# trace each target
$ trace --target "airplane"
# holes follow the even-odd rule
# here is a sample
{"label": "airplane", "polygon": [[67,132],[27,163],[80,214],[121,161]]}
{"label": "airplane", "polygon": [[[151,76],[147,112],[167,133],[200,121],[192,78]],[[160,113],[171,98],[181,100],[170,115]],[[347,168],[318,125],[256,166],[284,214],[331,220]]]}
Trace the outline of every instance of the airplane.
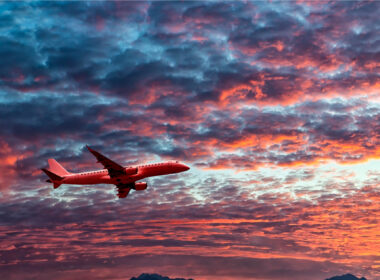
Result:
{"label": "airplane", "polygon": [[45,182],[53,183],[54,189],[58,188],[62,184],[86,185],[95,184],[115,184],[118,190],[118,198],[126,198],[131,190],[140,191],[147,189],[147,182],[135,182],[148,177],[158,176],[182,172],[191,169],[184,164],[174,161],[134,166],[123,166],[111,160],[105,156],[86,145],[87,149],[94,155],[98,162],[102,164],[104,168],[100,170],[80,173],[73,173],[69,172],[54,159],[48,159],[49,169],[42,168],[41,170],[50,178]]}

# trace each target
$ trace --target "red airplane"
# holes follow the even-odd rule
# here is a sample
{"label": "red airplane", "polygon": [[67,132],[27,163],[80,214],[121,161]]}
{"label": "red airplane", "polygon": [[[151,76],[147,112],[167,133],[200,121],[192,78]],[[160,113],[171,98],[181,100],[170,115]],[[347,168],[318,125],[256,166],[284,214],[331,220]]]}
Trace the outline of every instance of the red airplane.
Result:
{"label": "red airplane", "polygon": [[70,173],[56,161],[53,159],[48,159],[49,169],[42,169],[50,179],[47,182],[53,183],[55,189],[59,187],[62,184],[74,184],[78,185],[101,184],[113,184],[117,186],[119,198],[125,198],[129,193],[131,189],[138,191],[146,190],[147,186],[147,182],[135,182],[147,177],[158,176],[182,172],[188,170],[189,167],[177,161],[143,165],[132,167],[124,167],[118,164],[96,151],[87,146],[88,149],[105,168],[97,171],[84,172],[80,173]]}

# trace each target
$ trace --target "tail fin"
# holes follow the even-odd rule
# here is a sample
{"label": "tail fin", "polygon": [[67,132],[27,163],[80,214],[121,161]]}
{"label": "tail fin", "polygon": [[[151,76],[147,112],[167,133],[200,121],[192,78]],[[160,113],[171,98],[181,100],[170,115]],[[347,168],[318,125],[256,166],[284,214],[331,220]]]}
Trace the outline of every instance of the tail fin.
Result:
{"label": "tail fin", "polygon": [[71,174],[55,160],[53,159],[48,159],[49,169],[51,172],[57,174],[55,175],[63,176]]}
{"label": "tail fin", "polygon": [[58,181],[62,181],[64,178],[44,168],[40,169],[51,179],[46,181],[48,182],[52,182],[54,184],[54,188],[58,188],[61,184],[62,183]]}

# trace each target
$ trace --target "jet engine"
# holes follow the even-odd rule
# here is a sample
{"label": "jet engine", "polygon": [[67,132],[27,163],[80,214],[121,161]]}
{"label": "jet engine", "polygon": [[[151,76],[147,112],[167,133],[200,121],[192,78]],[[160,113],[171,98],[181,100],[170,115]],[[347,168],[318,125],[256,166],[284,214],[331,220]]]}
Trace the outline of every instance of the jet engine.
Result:
{"label": "jet engine", "polygon": [[135,183],[135,187],[134,187],[136,191],[141,191],[146,189],[147,187],[147,183],[145,182],[137,182],[139,183]]}
{"label": "jet engine", "polygon": [[128,167],[126,168],[125,169],[125,175],[134,175],[138,173],[138,168],[136,167]]}

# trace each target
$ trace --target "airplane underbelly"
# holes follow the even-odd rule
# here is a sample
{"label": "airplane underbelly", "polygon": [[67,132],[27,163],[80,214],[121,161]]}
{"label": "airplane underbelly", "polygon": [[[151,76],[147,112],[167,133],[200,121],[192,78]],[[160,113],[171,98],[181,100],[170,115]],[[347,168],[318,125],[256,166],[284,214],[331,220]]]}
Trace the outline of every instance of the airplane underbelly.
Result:
{"label": "airplane underbelly", "polygon": [[103,183],[108,184],[112,183],[109,176],[101,176],[103,177],[95,176],[78,176],[76,177],[70,178],[65,178],[65,179],[63,183],[70,184],[78,184],[82,185],[91,184],[99,184]]}
{"label": "airplane underbelly", "polygon": [[145,173],[140,171],[139,170],[138,174],[125,176],[121,176],[113,178],[110,179],[111,184],[115,184],[116,185],[121,183],[124,184],[132,183],[147,177]]}

